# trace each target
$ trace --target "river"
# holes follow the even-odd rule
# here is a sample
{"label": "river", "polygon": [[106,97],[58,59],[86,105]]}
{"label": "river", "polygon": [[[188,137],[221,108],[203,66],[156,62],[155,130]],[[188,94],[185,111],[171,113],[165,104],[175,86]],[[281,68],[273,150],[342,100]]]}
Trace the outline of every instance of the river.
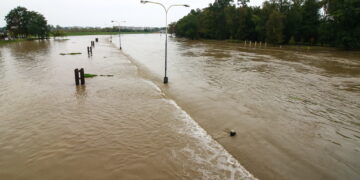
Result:
{"label": "river", "polygon": [[[360,53],[343,51],[329,48],[307,47],[264,47],[244,46],[244,44],[230,43],[223,41],[193,41],[175,38],[169,38],[168,57],[168,66],[169,85],[161,84],[164,72],[164,35],[154,34],[146,35],[126,35],[122,37],[123,51],[135,61],[143,72],[143,76],[153,81],[211,135],[215,139],[221,144],[253,174],[261,179],[360,179]],[[227,138],[227,132],[231,129],[237,130],[236,138]],[[113,43],[118,43],[116,38]]]}

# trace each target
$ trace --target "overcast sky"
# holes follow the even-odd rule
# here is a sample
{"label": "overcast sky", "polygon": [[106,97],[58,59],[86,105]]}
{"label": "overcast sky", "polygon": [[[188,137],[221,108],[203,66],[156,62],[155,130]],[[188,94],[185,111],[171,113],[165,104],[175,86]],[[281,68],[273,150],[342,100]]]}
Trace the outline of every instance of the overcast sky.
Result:
{"label": "overcast sky", "polygon": [[[99,26],[103,27],[107,26],[111,26],[110,20],[123,20],[127,21],[126,26],[136,26],[157,27],[164,26],[165,22],[164,10],[160,6],[151,4],[141,4],[139,0],[0,0],[0,28],[6,25],[4,18],[9,11],[17,6],[21,6],[25,7],[29,10],[37,11],[45,16],[49,24],[53,25],[68,26]],[[174,7],[169,13],[169,23],[176,21],[190,12],[191,9],[204,8],[216,0],[153,0],[167,5],[174,4],[189,4],[191,8],[179,7]],[[253,5],[260,6],[264,0],[250,0],[249,5]]]}

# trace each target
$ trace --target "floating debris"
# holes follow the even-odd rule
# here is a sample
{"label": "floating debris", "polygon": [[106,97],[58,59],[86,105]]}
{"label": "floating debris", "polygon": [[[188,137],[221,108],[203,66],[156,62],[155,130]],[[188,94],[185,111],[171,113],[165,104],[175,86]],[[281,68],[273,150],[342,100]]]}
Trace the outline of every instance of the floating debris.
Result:
{"label": "floating debris", "polygon": [[236,136],[236,134],[237,134],[235,130],[231,130],[229,134],[230,134],[231,137]]}

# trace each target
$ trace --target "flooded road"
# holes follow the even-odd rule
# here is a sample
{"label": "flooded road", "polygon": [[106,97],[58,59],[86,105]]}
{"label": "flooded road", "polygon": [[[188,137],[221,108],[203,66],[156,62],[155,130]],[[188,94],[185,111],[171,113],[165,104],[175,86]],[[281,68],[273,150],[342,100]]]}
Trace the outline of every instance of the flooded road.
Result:
{"label": "flooded road", "polygon": [[[87,57],[86,48],[95,37],[69,37],[69,40],[30,41],[0,45],[0,179],[128,179],[132,180],[155,179],[202,179],[206,180],[225,179],[255,179],[239,163],[218,143],[203,130],[181,106],[149,79],[142,77],[142,72],[104,36],[100,37],[100,42],[96,44],[93,57]],[[86,80],[86,85],[76,87],[74,81],[74,68],[84,68],[86,73],[111,76],[100,76]],[[78,53],[83,54],[63,56],[59,53]]]}
{"label": "flooded road", "polygon": [[[155,34],[151,35],[123,35],[123,51],[137,63],[141,70],[142,76],[148,78],[155,83],[211,135],[215,139],[227,149],[249,171],[261,179],[360,179],[360,52],[347,52],[331,49],[286,47],[288,48],[255,48],[243,47],[243,44],[228,43],[219,41],[189,41],[182,39],[169,38],[169,68],[168,66],[169,85],[161,85],[164,71],[164,36]],[[227,138],[226,132],[231,129],[235,129],[238,134],[235,138]]]}

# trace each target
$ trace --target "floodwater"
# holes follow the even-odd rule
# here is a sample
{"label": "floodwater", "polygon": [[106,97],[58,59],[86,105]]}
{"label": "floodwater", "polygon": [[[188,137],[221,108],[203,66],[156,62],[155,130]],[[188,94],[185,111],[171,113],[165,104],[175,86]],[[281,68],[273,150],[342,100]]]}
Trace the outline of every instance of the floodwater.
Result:
{"label": "floodwater", "polygon": [[[122,39],[124,52],[140,67],[141,75],[156,83],[160,88],[197,122],[250,172],[261,179],[360,179],[360,53],[321,48],[275,47],[246,47],[242,44],[230,43],[219,41],[190,41],[182,39],[169,38],[168,72],[169,80],[169,85],[161,85],[164,71],[164,35],[152,34],[150,35],[124,35]],[[230,129],[234,129],[238,132],[236,138],[228,138],[226,134]],[[118,43],[116,38],[113,43]]]}
{"label": "floodwater", "polygon": [[[202,180],[255,179],[245,168],[202,128],[193,119],[181,106],[150,79],[143,77],[141,70],[112,44],[109,41],[108,36],[102,36],[96,46],[92,57],[87,57],[86,48],[95,37],[69,37],[69,40],[55,40],[22,42],[0,45],[0,179],[10,180],[15,179],[53,180],[60,179],[91,179],[162,180],[176,179],[180,180],[197,179]],[[84,68],[86,73],[105,75],[86,80],[86,85],[75,87],[74,68]],[[59,53],[76,53],[77,51],[84,54],[63,56]]]}

